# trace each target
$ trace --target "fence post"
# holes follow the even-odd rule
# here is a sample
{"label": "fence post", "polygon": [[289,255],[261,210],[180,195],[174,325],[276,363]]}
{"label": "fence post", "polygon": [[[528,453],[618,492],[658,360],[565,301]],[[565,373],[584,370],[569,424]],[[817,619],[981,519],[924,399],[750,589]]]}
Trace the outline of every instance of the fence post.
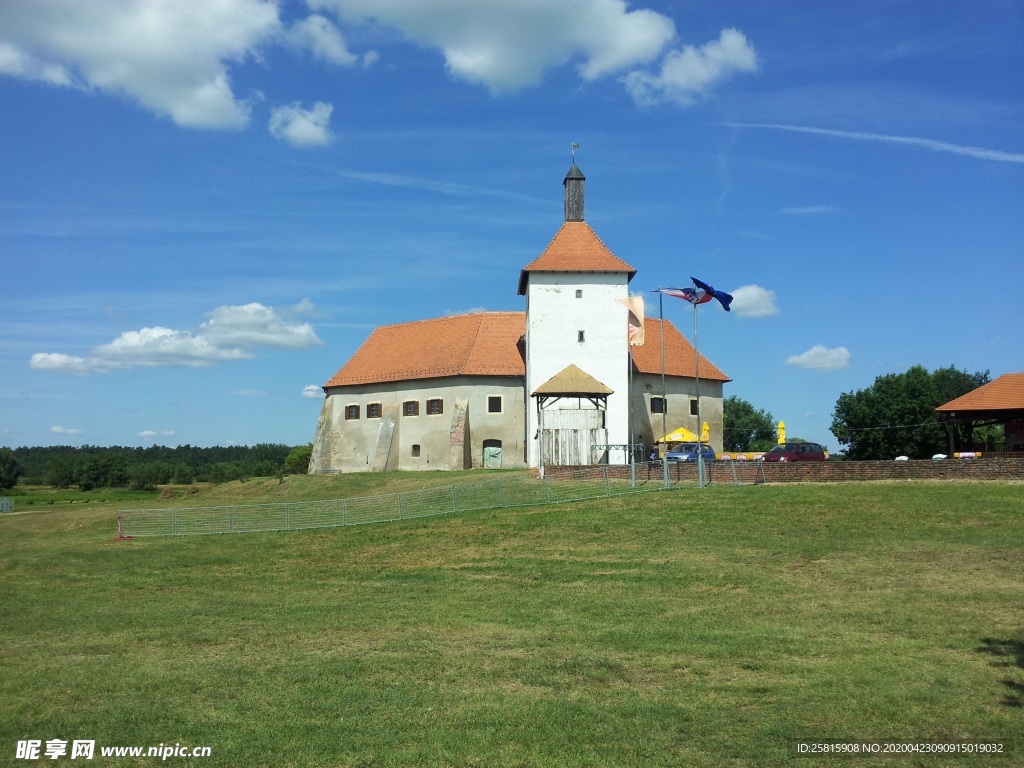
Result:
{"label": "fence post", "polygon": [[496,479],[498,508],[503,507],[503,501],[501,484],[500,479]]}
{"label": "fence post", "polygon": [[606,497],[611,495],[610,484],[609,469],[609,465],[605,465],[603,469],[605,484]]}
{"label": "fence post", "polygon": [[233,507],[229,507],[229,532],[233,532]]}
{"label": "fence post", "polygon": [[397,497],[399,515],[399,520],[403,520],[403,515],[402,498],[403,494],[398,492]]}
{"label": "fence post", "polygon": [[457,487],[454,485],[450,486],[452,503],[452,513],[456,513],[458,508],[457,491]]}
{"label": "fence post", "polygon": [[290,506],[286,506],[285,513],[285,529],[290,531]]}
{"label": "fence post", "polygon": [[177,508],[172,509],[172,536],[177,534]]}
{"label": "fence post", "polygon": [[342,498],[343,525],[343,526],[347,525],[347,507],[346,500]]}

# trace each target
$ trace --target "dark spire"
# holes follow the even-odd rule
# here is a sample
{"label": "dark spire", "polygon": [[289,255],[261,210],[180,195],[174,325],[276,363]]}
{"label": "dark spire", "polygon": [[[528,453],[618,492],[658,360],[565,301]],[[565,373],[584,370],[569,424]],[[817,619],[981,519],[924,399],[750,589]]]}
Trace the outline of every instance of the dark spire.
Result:
{"label": "dark spire", "polygon": [[585,176],[574,162],[563,182],[565,189],[565,221],[584,221],[584,188]]}

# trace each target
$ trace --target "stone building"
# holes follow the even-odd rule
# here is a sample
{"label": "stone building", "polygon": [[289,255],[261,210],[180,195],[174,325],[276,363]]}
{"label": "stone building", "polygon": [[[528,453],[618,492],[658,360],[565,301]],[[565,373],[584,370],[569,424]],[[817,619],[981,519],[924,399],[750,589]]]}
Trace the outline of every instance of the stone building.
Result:
{"label": "stone building", "polygon": [[728,377],[703,356],[699,362],[699,406],[694,347],[670,322],[646,318],[643,346],[628,346],[626,298],[636,270],[613,254],[583,219],[584,177],[575,163],[565,178],[565,221],[546,248],[520,272],[518,294],[526,298],[525,312],[482,312],[379,327],[324,386],[325,398],[313,445],[310,473],[488,467],[514,467],[628,462],[631,451],[643,459],[655,440],[681,426],[699,434],[701,421],[709,423],[712,446],[722,448],[722,388]]}

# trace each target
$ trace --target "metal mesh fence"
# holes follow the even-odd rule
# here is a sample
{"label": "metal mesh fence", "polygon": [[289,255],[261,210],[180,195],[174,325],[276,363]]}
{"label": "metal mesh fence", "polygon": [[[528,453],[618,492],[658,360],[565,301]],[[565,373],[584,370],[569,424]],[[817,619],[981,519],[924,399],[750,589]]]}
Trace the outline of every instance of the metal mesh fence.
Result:
{"label": "metal mesh fence", "polygon": [[544,478],[504,475],[480,481],[384,495],[366,496],[332,500],[205,507],[185,507],[118,511],[118,520],[122,535],[131,537],[215,534],[324,528],[384,522],[506,507],[535,506],[649,491],[697,483],[696,468],[664,467],[661,462],[650,462],[629,466],[608,466],[546,471]]}

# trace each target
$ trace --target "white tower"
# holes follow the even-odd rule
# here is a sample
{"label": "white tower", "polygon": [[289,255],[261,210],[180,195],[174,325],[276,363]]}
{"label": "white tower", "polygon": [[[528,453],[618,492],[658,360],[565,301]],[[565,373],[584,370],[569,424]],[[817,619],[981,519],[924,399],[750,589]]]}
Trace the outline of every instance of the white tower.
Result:
{"label": "white tower", "polygon": [[593,449],[595,445],[626,445],[629,441],[629,383],[626,309],[619,301],[628,297],[628,285],[636,270],[612,254],[583,219],[585,177],[574,163],[565,178],[565,222],[541,255],[521,271],[518,294],[526,296],[526,335],[525,342],[527,429],[527,462],[532,467],[553,464],[586,464],[603,461],[618,463],[626,462],[626,451]]}

